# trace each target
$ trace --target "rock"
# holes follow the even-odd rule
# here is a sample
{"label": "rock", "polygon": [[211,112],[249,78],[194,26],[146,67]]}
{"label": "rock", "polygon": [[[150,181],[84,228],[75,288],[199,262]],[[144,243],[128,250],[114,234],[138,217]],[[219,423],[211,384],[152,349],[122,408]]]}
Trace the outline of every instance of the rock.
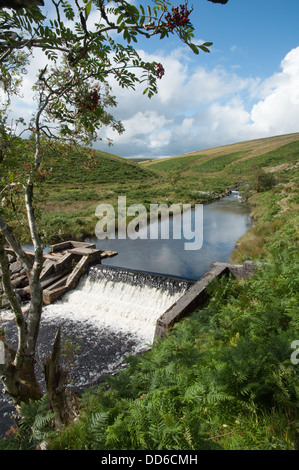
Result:
{"label": "rock", "polygon": [[15,255],[13,255],[9,254],[7,258],[8,258],[8,262],[11,263],[13,263],[17,260]]}
{"label": "rock", "polygon": [[13,288],[21,288],[26,286],[27,284],[28,286],[28,280],[27,276],[21,275],[11,280],[11,285],[12,283]]}
{"label": "rock", "polygon": [[22,301],[28,300],[28,296],[26,290],[22,288],[17,288],[19,289],[16,289],[17,294],[18,294]]}
{"label": "rock", "polygon": [[16,272],[12,274],[11,275],[10,277],[11,281],[16,279],[20,277],[21,276],[21,272],[17,271],[19,272]]}
{"label": "rock", "polygon": [[21,271],[22,270],[22,266],[20,262],[18,261],[16,261],[11,264],[10,265],[10,270],[11,274],[14,274]]}

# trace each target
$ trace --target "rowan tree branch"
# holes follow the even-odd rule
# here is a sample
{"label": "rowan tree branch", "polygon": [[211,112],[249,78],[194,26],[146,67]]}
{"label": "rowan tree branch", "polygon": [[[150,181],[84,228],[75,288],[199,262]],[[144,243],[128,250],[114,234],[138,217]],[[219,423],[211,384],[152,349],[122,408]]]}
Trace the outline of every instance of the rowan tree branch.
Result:
{"label": "rowan tree branch", "polygon": [[27,335],[26,337],[27,327],[20,304],[11,283],[9,264],[5,250],[5,240],[3,236],[4,235],[0,235],[0,262],[2,273],[2,281],[5,293],[8,299],[15,317],[18,333],[18,345],[16,355],[14,361],[14,365],[18,370],[21,368],[25,351]]}

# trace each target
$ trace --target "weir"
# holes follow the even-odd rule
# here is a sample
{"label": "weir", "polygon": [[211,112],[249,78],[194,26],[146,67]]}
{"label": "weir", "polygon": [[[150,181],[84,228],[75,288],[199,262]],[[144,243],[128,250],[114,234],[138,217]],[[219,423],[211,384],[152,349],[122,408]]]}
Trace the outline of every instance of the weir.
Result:
{"label": "weir", "polygon": [[76,288],[70,291],[54,304],[44,307],[43,318],[53,319],[60,317],[64,319],[68,318],[72,321],[91,323],[99,329],[108,329],[112,331],[131,335],[143,346],[153,342],[156,323],[159,317],[168,309],[194,285],[194,281],[151,273],[108,266],[96,265],[90,267],[87,273],[80,280]]}
{"label": "weir", "polygon": [[139,270],[135,270],[112,266],[96,265],[98,266],[92,266],[89,270],[89,277],[96,282],[104,281],[105,283],[109,281],[116,283],[122,283],[137,287],[148,287],[153,289],[157,289],[163,292],[167,291],[171,294],[182,292],[186,290],[193,285],[195,281],[181,278],[174,276],[167,276],[156,273],[152,273]]}
{"label": "weir", "polygon": [[[75,346],[75,350],[71,353],[74,366],[70,369],[69,378],[73,385],[69,387],[81,393],[85,388],[101,382],[107,374],[115,374],[126,366],[126,355],[135,355],[147,351],[157,339],[163,338],[174,324],[204,305],[208,298],[206,290],[209,283],[217,277],[231,274],[237,278],[248,278],[256,270],[252,262],[246,262],[242,265],[233,265],[226,263],[212,263],[209,272],[197,281],[133,270],[101,265],[90,266],[80,279],[76,287],[51,304],[44,305],[42,315],[37,347],[39,357],[46,357],[51,349],[59,325],[61,329],[63,343]],[[16,348],[17,340],[13,314],[1,310],[2,325],[11,344]],[[0,396],[0,437],[11,425],[8,415],[15,409]],[[41,371],[37,367],[37,376],[40,381],[44,380]]]}
{"label": "weir", "polygon": [[164,337],[174,324],[204,305],[208,299],[207,290],[208,285],[216,278],[231,275],[238,279],[246,279],[254,273],[256,268],[253,262],[247,261],[240,265],[225,263],[212,263],[209,271],[197,281],[134,270],[109,266],[97,265],[90,267],[87,274],[83,276],[75,289],[70,291],[59,301],[45,308],[43,318],[46,314],[49,319],[58,315],[73,321],[92,323],[98,328],[131,335],[141,346],[150,345],[157,339]]}
{"label": "weir", "polygon": [[[106,374],[117,373],[125,364],[125,356],[142,353],[151,347],[155,339],[163,338],[174,324],[204,305],[208,299],[207,286],[216,277],[232,275],[238,278],[247,278],[254,272],[255,266],[250,262],[245,262],[242,266],[225,263],[211,263],[212,259],[227,260],[235,242],[225,245],[226,240],[237,239],[245,231],[247,218],[242,218],[241,231],[235,221],[235,208],[229,220],[229,210],[221,217],[224,201],[206,206],[207,209],[217,208],[206,216],[205,226],[211,228],[204,237],[208,242],[200,251],[203,256],[197,257],[189,252],[184,252],[184,264],[192,265],[191,274],[193,281],[180,277],[160,275],[149,271],[164,270],[164,260],[170,261],[171,269],[167,267],[164,272],[187,272],[173,269],[179,249],[175,241],[167,241],[166,254],[153,243],[150,250],[142,244],[130,251],[130,244],[121,244],[122,240],[117,240],[118,244],[108,243],[108,247],[121,252],[115,260],[121,265],[140,257],[142,262],[132,263],[137,269],[128,269],[111,266],[113,259],[105,265],[101,264],[104,257],[114,256],[117,251],[104,251],[95,249],[100,245],[92,243],[66,242],[52,246],[44,255],[44,268],[42,274],[42,281],[45,296],[37,347],[39,357],[46,357],[51,349],[58,326],[61,326],[62,340],[76,348],[72,354],[74,365],[70,371],[70,380],[75,388],[83,391],[84,387],[93,385],[103,380]],[[7,250],[11,261],[11,274],[13,286],[24,302],[23,311],[26,316],[30,294],[24,285],[27,281],[25,275],[11,250]],[[16,348],[17,338],[14,317],[3,301],[0,311],[1,323],[12,346]],[[0,393],[0,437],[4,430],[4,417],[9,411],[8,405]],[[220,249],[211,250],[211,245],[217,246],[217,234],[221,234]],[[33,256],[29,249],[26,255]],[[125,260],[121,257],[125,252]]]}
{"label": "weir", "polygon": [[[74,344],[78,351],[71,354],[75,365],[70,370],[69,377],[73,384],[69,386],[81,392],[87,387],[101,382],[107,374],[115,374],[125,366],[125,356],[142,353],[149,349],[156,338],[163,338],[172,327],[174,323],[179,321],[204,304],[207,299],[206,287],[216,277],[231,274],[237,278],[247,278],[254,272],[255,266],[250,262],[246,262],[242,265],[232,265],[225,263],[215,263],[211,265],[210,271],[199,280],[194,281],[139,271],[100,265],[91,266],[78,282],[77,286],[52,304],[44,305],[37,347],[39,357],[46,357],[50,350],[59,324],[61,328],[63,342]],[[9,414],[14,412],[14,407],[6,401],[5,396],[0,396],[0,437],[11,426]],[[17,343],[15,324],[12,314],[1,310],[2,324],[11,344],[15,347]],[[44,380],[41,371],[37,368],[38,380]]]}
{"label": "weir", "polygon": [[[155,339],[164,337],[173,324],[204,305],[207,299],[207,286],[217,277],[226,276],[230,273],[237,278],[248,278],[256,270],[252,262],[248,261],[241,265],[234,265],[227,263],[212,263],[208,272],[197,281],[176,277],[100,264],[103,258],[117,254],[96,249],[93,244],[70,241],[51,246],[49,252],[44,255],[45,259],[41,278],[43,290],[44,309],[43,317],[51,313],[52,320],[58,314],[58,320],[62,311],[70,321],[84,321],[94,323],[96,327],[109,329],[115,332],[119,331],[136,337],[138,342],[152,344]],[[19,275],[23,279],[24,275],[14,271],[15,262],[11,264],[12,277],[16,276],[12,283],[19,282]],[[26,286],[21,286],[26,299],[30,298],[30,289]],[[20,293],[20,288],[15,290]],[[32,252],[27,253],[32,256]]]}

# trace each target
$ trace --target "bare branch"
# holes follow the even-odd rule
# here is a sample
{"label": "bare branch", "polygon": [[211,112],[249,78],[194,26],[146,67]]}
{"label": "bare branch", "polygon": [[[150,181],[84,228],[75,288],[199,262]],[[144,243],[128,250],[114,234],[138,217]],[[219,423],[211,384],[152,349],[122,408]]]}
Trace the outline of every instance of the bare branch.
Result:
{"label": "bare branch", "polygon": [[0,229],[6,240],[6,241],[14,252],[24,268],[27,274],[29,274],[32,268],[32,264],[31,262],[24,251],[19,242],[13,233],[11,229],[6,223],[1,214],[0,217]]}

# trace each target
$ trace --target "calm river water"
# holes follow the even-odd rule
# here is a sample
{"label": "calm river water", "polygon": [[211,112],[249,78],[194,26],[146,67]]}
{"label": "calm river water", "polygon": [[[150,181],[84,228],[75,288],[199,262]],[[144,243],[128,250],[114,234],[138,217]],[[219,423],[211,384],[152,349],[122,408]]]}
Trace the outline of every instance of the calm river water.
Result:
{"label": "calm river water", "polygon": [[[113,373],[123,367],[123,358],[125,354],[135,354],[147,348],[153,335],[156,319],[184,293],[185,284],[176,278],[197,280],[208,271],[211,263],[215,261],[227,262],[238,238],[244,234],[251,224],[249,207],[240,202],[238,198],[229,196],[203,206],[203,244],[199,250],[184,250],[185,239],[158,239],[92,240],[100,249],[118,251],[117,256],[103,260],[103,267],[95,267],[81,279],[77,288],[52,305],[44,307],[39,337],[38,352],[38,363],[42,364],[42,359],[50,350],[58,325],[62,327],[62,339],[70,341],[77,346],[80,352],[75,358],[77,366],[72,369],[70,376],[74,385],[81,390],[86,386],[99,382],[104,373]],[[10,416],[14,409],[10,400],[0,393],[0,439],[12,424]],[[13,345],[16,341],[14,324],[9,312],[1,311],[0,316],[7,336]],[[37,372],[42,381],[41,366]],[[133,275],[130,270],[143,271]],[[169,276],[173,278],[164,281],[163,276]],[[145,273],[155,273],[157,277]],[[115,266],[122,269],[114,270]]]}
{"label": "calm river water", "polygon": [[[91,238],[85,241],[94,242],[99,249],[117,251],[117,256],[103,260],[103,264],[174,276],[178,276],[182,278],[197,280],[208,271],[211,263],[215,261],[222,262],[227,262],[236,244],[236,240],[245,233],[251,224],[249,206],[243,203],[235,196],[228,196],[211,203],[203,205],[203,244],[201,250],[184,250],[185,239],[161,239],[153,240],[149,238],[132,240],[128,238],[124,240],[114,239],[99,240]],[[172,221],[170,221],[170,235],[172,232]]]}

